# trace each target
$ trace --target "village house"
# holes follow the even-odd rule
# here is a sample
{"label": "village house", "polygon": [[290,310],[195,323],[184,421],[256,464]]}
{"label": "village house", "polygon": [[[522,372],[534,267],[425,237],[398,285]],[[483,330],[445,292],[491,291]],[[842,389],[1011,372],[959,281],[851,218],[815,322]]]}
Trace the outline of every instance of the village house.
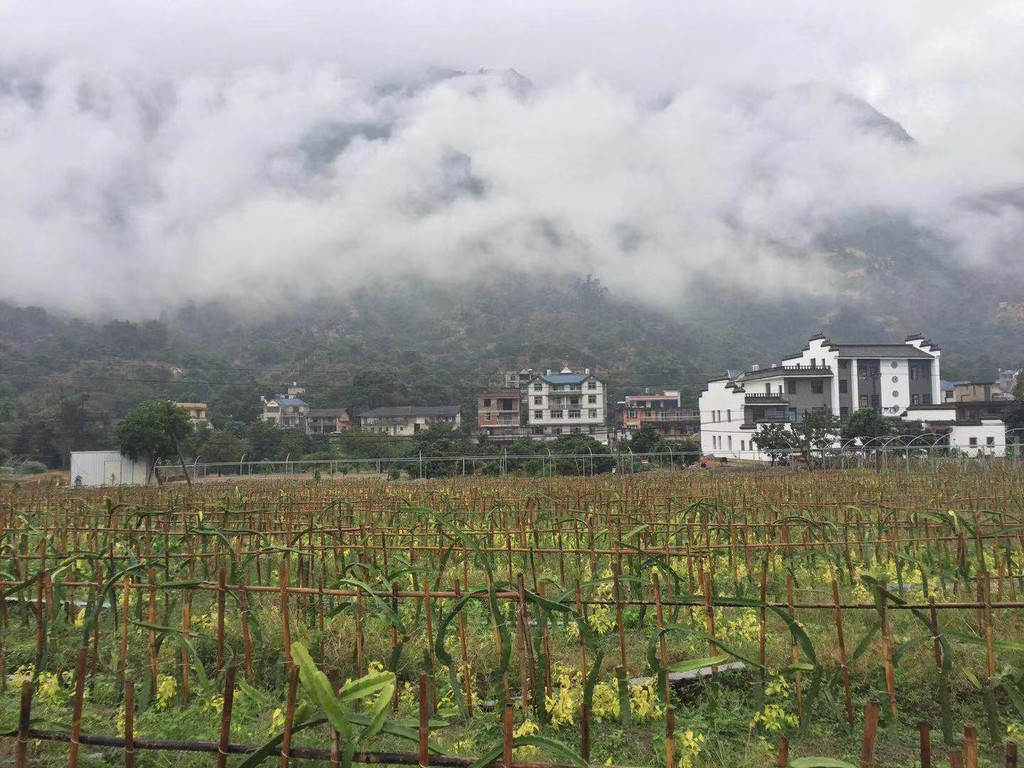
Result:
{"label": "village house", "polygon": [[562,435],[575,434],[588,434],[606,445],[610,439],[606,422],[606,392],[604,383],[588,368],[582,373],[576,373],[567,367],[557,373],[548,370],[543,374],[533,376],[528,388],[527,421],[532,438],[552,441]]}
{"label": "village house", "polygon": [[310,409],[310,405],[299,397],[282,394],[268,400],[261,398],[263,407],[262,413],[260,418],[264,421],[283,428],[306,429],[306,419]]}
{"label": "village house", "polygon": [[661,393],[650,394],[627,395],[619,405],[620,425],[623,432],[631,434],[643,428],[653,429],[666,437],[681,437],[698,433],[700,428],[700,418],[695,408],[682,408],[680,391],[668,390]]}
{"label": "village house", "polygon": [[461,415],[459,405],[442,405],[440,406],[397,406],[376,408],[362,413],[358,416],[360,428],[365,431],[401,437],[411,437],[422,430],[435,426],[441,425],[457,429],[461,424]]}
{"label": "village house", "polygon": [[208,407],[206,403],[190,402],[175,402],[174,404],[186,411],[189,419],[196,428],[203,423],[208,423]]}
{"label": "village house", "polygon": [[351,408],[343,407],[335,408],[311,408],[306,415],[306,428],[307,434],[337,434],[350,428],[353,422]]}
{"label": "village house", "polygon": [[[767,460],[752,439],[765,424],[795,425],[810,412],[824,407],[843,420],[860,407],[869,407],[891,419],[915,419],[914,412],[924,413],[934,420],[934,406],[942,404],[940,380],[941,348],[919,335],[909,336],[903,343],[861,344],[834,343],[822,334],[811,338],[805,349],[765,368],[755,366],[739,375],[714,378],[700,396],[701,450],[708,455]],[[971,438],[987,443],[993,425],[982,425],[980,413],[964,412],[962,419],[955,408],[943,408],[945,417],[952,416],[959,427],[955,439],[970,445]]]}
{"label": "village house", "polygon": [[526,434],[521,422],[521,391],[516,388],[492,393],[482,393],[477,396],[477,434],[493,440],[513,440]]}

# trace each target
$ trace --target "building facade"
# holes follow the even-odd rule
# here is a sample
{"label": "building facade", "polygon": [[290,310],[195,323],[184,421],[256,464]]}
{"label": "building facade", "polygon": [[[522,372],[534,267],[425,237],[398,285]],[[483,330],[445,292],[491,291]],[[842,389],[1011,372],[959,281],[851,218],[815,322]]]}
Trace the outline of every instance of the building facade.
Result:
{"label": "building facade", "polygon": [[336,434],[344,431],[352,426],[352,412],[349,407],[334,408],[310,409],[306,415],[306,428],[307,434]]}
{"label": "building facade", "polygon": [[272,399],[263,401],[263,411],[261,415],[262,420],[283,428],[306,429],[306,417],[310,410],[310,405],[298,397],[285,395],[279,395]]}
{"label": "building facade", "polygon": [[477,434],[494,440],[513,440],[526,434],[522,424],[521,415],[522,394],[518,387],[491,393],[482,393],[477,396]]}
{"label": "building facade", "polygon": [[811,338],[803,350],[765,368],[755,367],[737,376],[712,379],[701,396],[699,406],[702,452],[712,455],[763,460],[768,459],[753,442],[754,435],[765,424],[793,425],[814,409],[826,408],[843,420],[860,407],[870,407],[888,418],[899,418],[910,408],[941,403],[940,372],[941,348],[919,335],[911,335],[901,344],[836,344],[822,334]]}
{"label": "building facade", "polygon": [[175,402],[174,404],[186,411],[190,420],[194,426],[198,426],[202,423],[208,423],[208,407],[206,403],[190,402]]}
{"label": "building facade", "polygon": [[606,416],[606,387],[588,368],[582,373],[575,373],[568,367],[557,373],[550,371],[533,377],[528,386],[527,405],[527,424],[532,438],[544,440],[552,440],[567,434],[587,434],[607,445],[609,438]]}
{"label": "building facade", "polygon": [[696,409],[681,407],[681,396],[679,391],[668,390],[661,393],[634,395],[628,395],[620,404],[619,418],[621,430],[628,435],[644,428],[654,429],[666,437],[680,437],[699,433],[700,419]]}
{"label": "building facade", "polygon": [[411,437],[424,429],[441,425],[457,429],[461,424],[461,416],[460,407],[453,405],[443,405],[441,406],[400,406],[376,408],[359,414],[358,418],[360,427],[364,431],[401,437]]}

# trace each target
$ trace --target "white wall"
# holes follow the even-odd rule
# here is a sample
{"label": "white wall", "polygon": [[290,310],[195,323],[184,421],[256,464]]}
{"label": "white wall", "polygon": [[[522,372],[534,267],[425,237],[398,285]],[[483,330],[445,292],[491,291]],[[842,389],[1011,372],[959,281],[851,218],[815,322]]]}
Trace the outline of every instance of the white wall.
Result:
{"label": "white wall", "polygon": [[910,405],[910,394],[909,361],[903,358],[895,359],[884,359],[880,359],[879,376],[880,403],[883,415],[891,417],[897,416],[905,411]]}
{"label": "white wall", "polygon": [[[1005,423],[1000,420],[982,420],[981,426],[952,426],[950,434],[950,446],[957,449],[970,456],[986,455],[995,456],[1005,456],[1006,444]],[[970,445],[973,437],[977,441],[975,446]],[[993,445],[987,444],[991,438]]]}
{"label": "white wall", "polygon": [[727,380],[709,382],[707,388],[699,397],[700,433],[702,455],[712,455],[717,457],[754,458],[757,451],[749,444],[756,430],[740,429],[744,419],[745,392],[736,392],[726,385]]}
{"label": "white wall", "polygon": [[70,453],[70,463],[69,482],[73,485],[80,476],[82,486],[93,487],[107,485],[130,485],[147,484],[147,467],[145,461],[133,461],[116,451],[79,451]]}

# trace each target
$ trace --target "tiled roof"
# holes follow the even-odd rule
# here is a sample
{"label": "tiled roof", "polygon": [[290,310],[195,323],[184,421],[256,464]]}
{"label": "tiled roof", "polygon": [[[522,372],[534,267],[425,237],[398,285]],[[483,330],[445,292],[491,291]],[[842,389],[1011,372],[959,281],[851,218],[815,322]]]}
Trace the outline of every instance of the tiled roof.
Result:
{"label": "tiled roof", "polygon": [[381,407],[364,412],[360,414],[361,418],[372,417],[425,416],[456,416],[461,412],[458,405],[442,405],[440,406],[403,406]]}
{"label": "tiled roof", "polygon": [[934,359],[932,355],[922,350],[908,344],[855,344],[833,343],[832,348],[836,350],[840,357],[853,358],[914,358],[930,360]]}
{"label": "tiled roof", "polygon": [[551,384],[572,384],[581,383],[591,376],[587,374],[563,374],[542,375],[539,377]]}
{"label": "tiled roof", "polygon": [[348,414],[348,409],[343,407],[333,408],[311,409],[307,415],[311,418],[330,418],[344,416]]}
{"label": "tiled roof", "polygon": [[304,406],[308,407],[308,403],[298,398],[288,397],[275,397],[271,402],[281,406]]}

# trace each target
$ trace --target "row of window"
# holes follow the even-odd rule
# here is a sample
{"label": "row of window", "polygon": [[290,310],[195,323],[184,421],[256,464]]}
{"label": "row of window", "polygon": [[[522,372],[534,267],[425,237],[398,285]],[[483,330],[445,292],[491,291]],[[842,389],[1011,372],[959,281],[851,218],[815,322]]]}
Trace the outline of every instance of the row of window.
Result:
{"label": "row of window", "polygon": [[[986,439],[986,446],[991,447],[995,446],[995,436],[987,436]],[[972,447],[978,447],[978,437],[969,437],[969,445]]]}
{"label": "row of window", "polygon": [[[556,384],[551,386],[551,390],[552,392],[580,390],[579,386],[568,384]],[[594,381],[588,381],[586,385],[587,390],[597,390],[597,383]],[[544,387],[543,382],[536,382],[533,386],[534,391],[543,391]]]}
{"label": "row of window", "polygon": [[[597,395],[588,395],[587,400],[588,404],[597,404]],[[534,396],[533,401],[534,405],[543,405],[543,396]],[[580,398],[576,397],[572,397],[570,400],[570,405],[579,405]]]}
{"label": "row of window", "polygon": [[[712,422],[722,422],[722,410],[716,410],[711,412]],[[725,409],[726,417],[725,421],[730,423],[732,422],[731,415],[731,409]]]}
{"label": "row of window", "polygon": [[[713,447],[717,449],[722,449],[723,445],[722,436],[718,435],[714,435],[712,438]],[[744,440],[739,440],[740,452],[748,450],[747,442]],[[727,446],[728,450],[732,450],[733,446],[732,436],[727,436]],[[754,450],[754,444],[751,440],[749,446],[750,450]]]}
{"label": "row of window", "polygon": [[[578,409],[569,409],[568,411],[558,410],[549,410],[549,418],[554,419],[559,419],[563,418],[563,413],[567,413],[567,418],[581,418],[582,411]],[[544,418],[544,410],[534,410],[534,419],[540,420]],[[598,418],[598,409],[588,409],[588,418]]]}

